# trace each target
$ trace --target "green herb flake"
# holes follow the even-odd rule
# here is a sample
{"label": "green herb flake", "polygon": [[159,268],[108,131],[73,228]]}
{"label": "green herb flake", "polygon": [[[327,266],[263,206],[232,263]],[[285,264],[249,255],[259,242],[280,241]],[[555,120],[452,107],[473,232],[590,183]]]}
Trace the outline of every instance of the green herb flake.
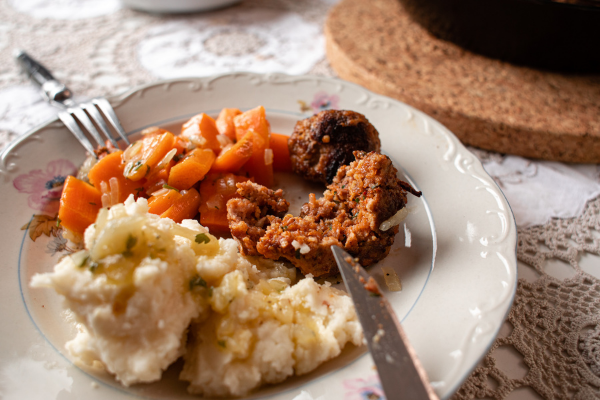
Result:
{"label": "green herb flake", "polygon": [[99,266],[97,262],[91,261],[93,262],[90,262],[89,270],[93,273],[97,270],[98,266]]}
{"label": "green herb flake", "polygon": [[136,245],[137,241],[137,237],[134,236],[130,234],[127,239],[126,242],[126,249],[122,254],[123,256],[128,258],[133,256],[133,252],[130,250]]}
{"label": "green herb flake", "polygon": [[207,288],[207,283],[203,278],[198,275],[195,275],[189,282],[189,289],[192,290],[197,286],[201,286],[202,287]]}
{"label": "green herb flake", "polygon": [[149,165],[147,165],[147,170],[145,174],[145,176],[149,175],[151,169]]}
{"label": "green herb flake", "polygon": [[195,242],[199,244],[205,243],[209,243],[210,242],[210,238],[204,233],[199,233],[201,234],[197,234],[195,238]]}
{"label": "green herb flake", "polygon": [[[96,203],[94,202],[89,202],[90,205],[95,206],[96,206]],[[57,220],[57,224],[58,226],[58,222]]]}
{"label": "green herb flake", "polygon": [[346,185],[342,185],[341,188],[344,189]]}
{"label": "green herb flake", "polygon": [[226,342],[221,340],[217,342],[220,347],[225,348],[226,348]]}
{"label": "green herb flake", "polygon": [[358,197],[357,197],[353,200],[357,203],[361,202],[360,201],[360,198]]}
{"label": "green herb flake", "polygon": [[295,257],[296,259],[300,259],[301,257],[300,249],[296,249],[295,253]]}
{"label": "green herb flake", "polygon": [[215,206],[215,209],[219,210],[219,207],[217,206]]}
{"label": "green herb flake", "polygon": [[61,222],[61,219],[57,217],[56,227],[59,227]]}
{"label": "green herb flake", "polygon": [[372,297],[381,297],[381,294],[372,292],[368,294]]}
{"label": "green herb flake", "polygon": [[282,226],[282,230],[285,231],[288,229],[288,226]]}
{"label": "green herb flake", "polygon": [[211,297],[212,297],[213,293],[213,288],[212,286],[208,288],[208,296]]}
{"label": "green herb flake", "polygon": [[80,268],[84,267],[87,263],[90,257],[91,256],[86,256],[78,266]]}
{"label": "green herb flake", "polygon": [[134,236],[130,234],[127,239],[126,244],[126,246],[127,250],[131,250],[137,243],[137,237]]}
{"label": "green herb flake", "polygon": [[163,184],[163,186],[162,187],[169,190],[175,190],[177,192],[181,192],[176,188],[175,188],[167,184]]}
{"label": "green herb flake", "polygon": [[130,170],[136,171],[142,167],[145,164],[141,162],[143,161],[137,161],[137,162],[133,164]]}

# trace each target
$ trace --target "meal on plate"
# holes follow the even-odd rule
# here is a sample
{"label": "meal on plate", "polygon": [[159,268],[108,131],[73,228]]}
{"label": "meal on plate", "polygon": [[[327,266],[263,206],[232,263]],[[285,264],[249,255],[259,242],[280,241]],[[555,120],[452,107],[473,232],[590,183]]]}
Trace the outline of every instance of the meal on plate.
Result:
{"label": "meal on plate", "polygon": [[[362,345],[362,331],[350,298],[327,282],[319,283],[314,279],[338,273],[330,247],[337,244],[368,266],[386,257],[406,211],[407,193],[422,194],[400,179],[389,157],[381,154],[378,133],[363,115],[350,111],[324,111],[297,124],[291,137],[271,132],[263,106],[244,112],[224,108],[216,121],[202,113],[185,123],[179,136],[160,128],[145,129],[140,139],[124,150],[108,147],[97,150],[96,157],[88,157],[77,176],[66,179],[58,218],[66,236],[82,249],[61,259],[52,272],[34,275],[31,286],[52,288],[61,295],[77,321],[78,335],[65,345],[72,357],[82,364],[105,369],[125,386],[159,380],[164,370],[181,357],[185,360],[179,379],[189,382],[188,392],[210,396],[242,396],[261,385],[278,383],[292,375],[306,374],[340,353],[346,344]],[[321,198],[312,194],[298,216],[291,216],[282,190],[273,187],[273,171],[293,172],[328,185]]]}

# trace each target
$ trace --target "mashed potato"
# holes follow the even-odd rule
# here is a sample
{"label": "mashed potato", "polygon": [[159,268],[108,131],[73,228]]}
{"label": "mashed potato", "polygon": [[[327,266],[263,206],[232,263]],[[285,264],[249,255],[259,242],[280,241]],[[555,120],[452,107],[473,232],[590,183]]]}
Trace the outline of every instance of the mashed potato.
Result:
{"label": "mashed potato", "polygon": [[[236,268],[224,275],[219,284],[213,287],[210,299],[211,314],[207,320],[193,324],[190,330],[192,339],[184,356],[185,362],[180,378],[191,382],[188,392],[211,396],[244,395],[254,388],[266,383],[277,383],[294,374],[303,374],[311,371],[327,360],[339,355],[345,344],[351,342],[359,346],[362,342],[362,333],[351,299],[341,292],[327,285],[319,285],[310,276],[291,286],[296,268],[287,268],[277,263],[257,268],[238,254],[236,241],[231,240],[221,241],[222,260],[220,265],[226,265],[224,258],[238,260]],[[200,261],[198,267],[200,274],[205,270],[207,264]]]}
{"label": "mashed potato", "polygon": [[147,213],[147,202],[128,200],[127,204],[114,206],[110,210],[102,209],[95,224],[89,227],[85,234],[85,250],[63,258],[51,273],[34,275],[31,283],[33,287],[52,287],[65,298],[65,306],[71,310],[80,324],[78,336],[65,346],[77,361],[90,365],[99,360],[124,385],[159,380],[163,370],[184,353],[185,334],[190,322],[206,309],[207,302],[189,289],[189,282],[196,274],[197,253],[217,251],[217,240],[212,237],[212,243],[192,244],[195,235],[206,231],[198,225],[196,230],[185,228],[171,221]]}
{"label": "mashed potato", "polygon": [[63,258],[52,272],[33,276],[31,286],[52,288],[64,297],[66,307],[72,311],[78,323],[79,334],[66,345],[68,352],[79,362],[89,365],[101,365],[125,385],[159,380],[164,370],[183,354],[185,362],[180,378],[190,382],[189,391],[193,393],[219,396],[242,395],[264,383],[277,383],[291,375],[307,373],[325,361],[338,355],[346,343],[362,344],[362,332],[350,298],[327,285],[319,285],[310,276],[296,283],[295,268],[260,258],[245,258],[238,253],[236,241],[229,239],[217,239],[194,220],[186,220],[181,224],[149,214],[146,199],[135,202],[131,197],[123,204],[100,210],[96,223],[85,231],[85,250]]}

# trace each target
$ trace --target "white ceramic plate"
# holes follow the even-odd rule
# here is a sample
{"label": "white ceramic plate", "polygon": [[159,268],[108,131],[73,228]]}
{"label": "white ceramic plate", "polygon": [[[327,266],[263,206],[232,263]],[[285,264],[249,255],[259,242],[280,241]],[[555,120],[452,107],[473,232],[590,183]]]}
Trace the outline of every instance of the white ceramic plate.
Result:
{"label": "white ceramic plate", "polygon": [[[404,285],[401,292],[387,293],[439,396],[447,399],[474,367],[492,343],[512,302],[516,286],[516,229],[510,209],[502,193],[474,156],[463,147],[452,133],[428,116],[400,102],[369,92],[358,86],[338,80],[318,77],[239,73],[208,78],[181,79],[148,85],[111,99],[126,130],[133,134],[148,126],[158,125],[178,132],[178,125],[199,111],[214,115],[223,107],[251,108],[264,104],[274,132],[290,134],[295,122],[325,108],[351,109],[364,114],[380,132],[382,148],[403,170],[402,174],[425,194],[420,199],[410,196],[411,212],[401,227],[390,255],[380,263],[394,267]],[[66,243],[53,230],[62,180],[84,161],[84,150],[57,120],[35,130],[11,146],[0,158],[2,231],[0,249],[3,259],[0,287],[0,335],[0,391],[5,398],[34,399],[70,399],[187,398],[185,383],[177,381],[179,363],[168,369],[160,383],[123,388],[111,376],[73,365],[64,349],[64,343],[75,335],[68,314],[61,311],[59,296],[49,290],[29,288],[28,283],[33,273],[50,270],[64,251]],[[298,399],[373,399],[382,394],[372,360],[363,348],[347,348],[340,357],[325,364],[311,374],[258,390],[250,398],[292,399],[304,392]],[[287,197],[298,204],[307,198],[308,190],[322,191],[321,187],[307,184],[297,177],[279,175],[276,182],[289,192]],[[383,284],[380,264],[370,271]]]}

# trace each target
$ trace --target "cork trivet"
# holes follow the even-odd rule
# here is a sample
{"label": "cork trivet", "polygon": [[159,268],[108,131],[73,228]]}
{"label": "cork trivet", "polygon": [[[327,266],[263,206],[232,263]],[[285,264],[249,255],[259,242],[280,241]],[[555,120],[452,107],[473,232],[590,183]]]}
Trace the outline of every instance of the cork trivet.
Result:
{"label": "cork trivet", "polygon": [[427,113],[445,125],[466,144],[485,149],[528,157],[569,162],[600,162],[600,75],[576,76],[538,70],[517,66],[471,53],[453,44],[435,38],[419,25],[411,20],[397,0],[343,0],[330,11],[325,27],[327,54],[333,69],[343,78],[409,104]]}

